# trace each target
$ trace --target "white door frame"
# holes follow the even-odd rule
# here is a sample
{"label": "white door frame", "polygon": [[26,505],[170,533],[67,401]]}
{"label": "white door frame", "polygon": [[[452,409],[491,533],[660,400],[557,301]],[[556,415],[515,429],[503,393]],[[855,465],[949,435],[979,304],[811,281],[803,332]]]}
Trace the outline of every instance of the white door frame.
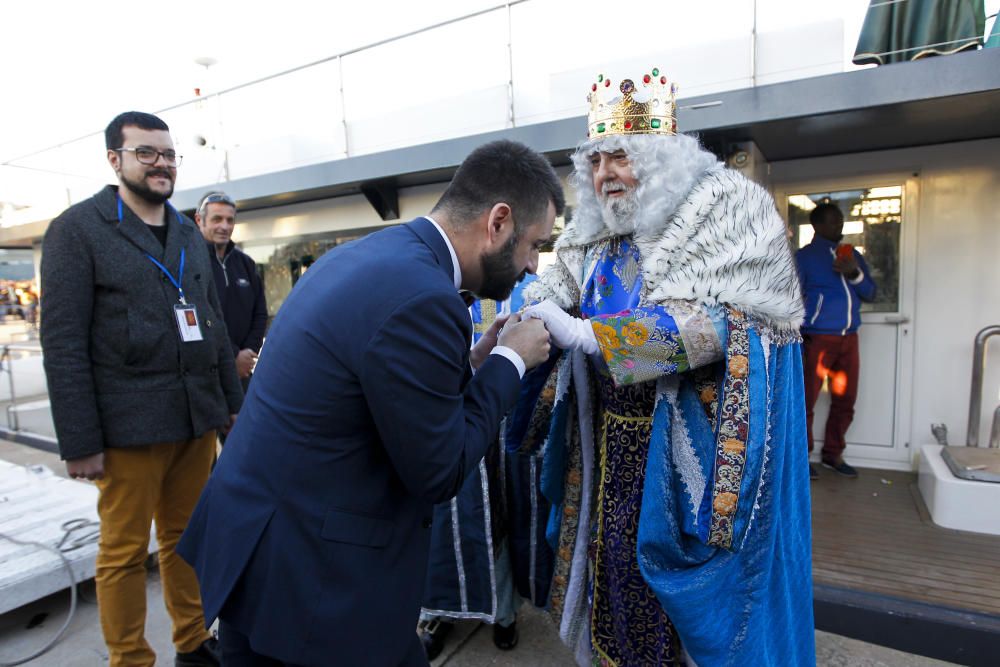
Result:
{"label": "white door frame", "polygon": [[894,313],[863,313],[862,322],[897,324],[896,391],[893,420],[893,442],[891,448],[870,448],[849,452],[850,459],[860,466],[904,470],[913,470],[913,453],[911,445],[911,422],[914,351],[914,328],[916,321],[916,274],[919,198],[919,174],[914,172],[888,172],[882,173],[823,179],[812,176],[806,179],[785,178],[779,183],[772,184],[775,202],[783,219],[788,223],[788,197],[793,194],[855,190],[903,184],[903,199],[899,254],[900,265],[898,310]]}

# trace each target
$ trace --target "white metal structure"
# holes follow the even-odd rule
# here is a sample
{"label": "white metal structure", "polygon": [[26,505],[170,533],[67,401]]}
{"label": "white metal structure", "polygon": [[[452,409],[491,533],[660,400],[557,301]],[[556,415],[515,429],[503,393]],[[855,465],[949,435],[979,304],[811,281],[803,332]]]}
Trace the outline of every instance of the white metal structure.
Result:
{"label": "white metal structure", "polygon": [[[55,475],[45,466],[21,466],[0,460],[0,534],[25,542],[37,542],[59,549],[69,561],[76,581],[84,581],[95,576],[99,522],[97,514],[97,488],[92,484],[70,480]],[[33,545],[20,545],[0,538],[0,614],[64,589],[70,584],[69,575],[61,559],[50,551]],[[150,553],[157,551],[155,537],[150,535]]]}

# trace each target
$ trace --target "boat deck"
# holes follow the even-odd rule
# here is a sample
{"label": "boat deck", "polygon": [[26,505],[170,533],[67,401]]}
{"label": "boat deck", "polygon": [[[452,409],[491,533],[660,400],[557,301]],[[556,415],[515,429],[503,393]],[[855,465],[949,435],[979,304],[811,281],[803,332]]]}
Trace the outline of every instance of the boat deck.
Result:
{"label": "boat deck", "polygon": [[857,479],[844,478],[820,467],[820,479],[812,483],[813,523],[813,571],[814,583],[898,598],[965,611],[1000,617],[1000,537],[941,528],[933,523],[919,495],[916,474],[863,468]]}

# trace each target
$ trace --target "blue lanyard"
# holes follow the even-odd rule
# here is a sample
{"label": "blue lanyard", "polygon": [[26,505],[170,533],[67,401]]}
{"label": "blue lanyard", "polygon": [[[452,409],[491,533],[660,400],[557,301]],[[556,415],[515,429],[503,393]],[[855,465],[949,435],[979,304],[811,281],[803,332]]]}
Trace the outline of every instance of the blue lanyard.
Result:
{"label": "blue lanyard", "polygon": [[[179,273],[176,279],[165,266],[151,255],[146,252],[146,257],[157,267],[158,267],[177,289],[179,293],[179,299],[180,303],[186,305],[182,284],[185,265],[185,250],[182,246],[180,254]],[[118,222],[121,224],[123,217],[123,203],[119,195],[117,201]],[[183,224],[179,214],[175,209],[175,214],[179,224]]]}

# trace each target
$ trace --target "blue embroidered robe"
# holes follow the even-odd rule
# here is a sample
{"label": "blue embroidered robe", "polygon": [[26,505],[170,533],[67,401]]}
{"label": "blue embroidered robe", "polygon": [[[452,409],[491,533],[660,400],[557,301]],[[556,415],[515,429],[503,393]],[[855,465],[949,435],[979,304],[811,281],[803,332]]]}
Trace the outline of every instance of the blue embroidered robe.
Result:
{"label": "blue embroidered robe", "polygon": [[[502,450],[495,446],[488,453],[475,472],[468,477],[455,498],[434,507],[431,532],[431,547],[422,606],[427,614],[452,618],[473,618],[493,623],[498,611],[497,588],[497,554],[505,533],[502,468]],[[509,312],[507,303],[477,300],[469,307],[474,329],[472,344],[476,344],[496,318]]]}
{"label": "blue embroidered robe", "polygon": [[[732,309],[709,309],[687,301],[647,302],[642,296],[640,255],[627,239],[598,242],[587,252],[580,310],[589,317],[600,346],[600,359],[587,359],[579,352],[564,355],[551,375],[545,367],[526,377],[520,430],[507,423],[506,449],[536,461],[541,497],[524,505],[551,505],[544,540],[528,551],[513,550],[515,577],[527,572],[535,588],[547,590],[549,606],[561,635],[583,664],[682,664],[676,637],[697,665],[813,664],[809,504],[799,343]],[[531,523],[532,518],[511,505],[513,525]],[[530,392],[529,387],[540,385],[551,391]],[[537,567],[550,558],[552,571]]]}

